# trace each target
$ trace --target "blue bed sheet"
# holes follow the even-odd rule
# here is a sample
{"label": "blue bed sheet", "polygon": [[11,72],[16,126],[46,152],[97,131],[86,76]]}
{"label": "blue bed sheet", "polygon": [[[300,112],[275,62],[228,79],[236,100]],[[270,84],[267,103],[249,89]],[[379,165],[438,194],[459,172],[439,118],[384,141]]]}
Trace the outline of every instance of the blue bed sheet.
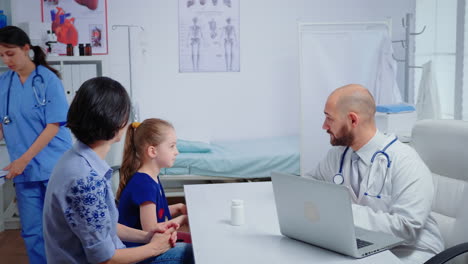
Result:
{"label": "blue bed sheet", "polygon": [[216,176],[242,178],[263,178],[270,177],[271,172],[275,171],[295,174],[299,174],[300,169],[299,160],[299,137],[295,136],[289,137],[281,137],[265,139],[234,141],[217,142],[211,143],[211,152],[205,153],[180,153],[177,157],[173,168],[162,169],[161,173],[165,175],[191,175]]}

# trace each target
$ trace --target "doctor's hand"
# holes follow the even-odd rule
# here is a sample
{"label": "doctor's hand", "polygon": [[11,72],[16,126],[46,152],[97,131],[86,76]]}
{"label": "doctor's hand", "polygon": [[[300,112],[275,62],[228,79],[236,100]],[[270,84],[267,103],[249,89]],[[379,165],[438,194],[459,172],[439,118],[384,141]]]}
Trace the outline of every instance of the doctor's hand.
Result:
{"label": "doctor's hand", "polygon": [[23,173],[24,170],[28,163],[28,162],[20,158],[12,162],[7,166],[4,168],[2,169],[10,172],[6,175],[7,180],[8,179],[12,179],[19,175]]}

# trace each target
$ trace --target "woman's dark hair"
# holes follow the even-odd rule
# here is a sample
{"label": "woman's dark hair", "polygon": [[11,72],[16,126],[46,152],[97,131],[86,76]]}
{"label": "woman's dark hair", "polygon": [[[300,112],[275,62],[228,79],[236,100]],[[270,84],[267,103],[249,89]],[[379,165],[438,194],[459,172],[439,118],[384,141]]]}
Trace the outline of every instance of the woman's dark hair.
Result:
{"label": "woman's dark hair", "polygon": [[100,140],[109,140],[115,137],[118,131],[124,127],[128,123],[131,107],[130,99],[125,89],[119,82],[107,77],[98,77],[87,80],[83,83],[77,92],[70,106],[67,118],[67,125],[78,140],[88,145],[92,144]]}
{"label": "woman's dark hair", "polygon": [[30,39],[26,33],[21,29],[17,27],[13,26],[7,26],[0,29],[0,45],[11,48],[14,47],[19,47],[23,48],[27,44],[34,53],[33,63],[37,66],[41,65],[47,68],[54,73],[60,78],[60,74],[59,71],[53,68],[47,63],[46,59],[46,55],[40,46],[32,46]]}

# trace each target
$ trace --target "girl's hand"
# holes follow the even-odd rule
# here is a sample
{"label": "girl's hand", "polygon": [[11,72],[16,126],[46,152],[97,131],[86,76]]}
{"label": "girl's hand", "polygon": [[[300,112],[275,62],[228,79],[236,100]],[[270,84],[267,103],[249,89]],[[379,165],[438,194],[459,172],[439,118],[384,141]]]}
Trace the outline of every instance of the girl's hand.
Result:
{"label": "girl's hand", "polygon": [[177,232],[172,227],[165,232],[161,233],[154,233],[148,232],[153,235],[150,241],[147,245],[151,247],[153,251],[153,255],[156,256],[161,254],[165,252],[175,245],[172,241],[175,233],[175,238]]}
{"label": "girl's hand", "polygon": [[178,232],[176,231],[174,231],[171,236],[170,239],[170,241],[169,241],[171,245],[171,247],[175,247],[176,246],[176,242],[178,237]]}
{"label": "girl's hand", "polygon": [[178,224],[180,226],[188,225],[188,216],[186,215],[180,215],[170,220],[169,222],[173,222]]}
{"label": "girl's hand", "polygon": [[163,233],[167,231],[168,229],[173,228],[175,229],[173,230],[177,230],[180,226],[178,223],[169,221],[165,221],[167,222],[157,223],[157,226],[156,224],[155,229],[150,231],[151,232],[159,233]]}
{"label": "girl's hand", "polygon": [[[167,232],[169,230],[176,230],[181,226],[176,222],[165,222],[161,223],[158,223],[156,224],[154,229],[147,232],[147,233],[144,240],[147,243],[149,243],[154,236],[154,235],[159,233],[160,234]],[[175,235],[174,244],[176,240],[177,239],[177,235]],[[177,232],[172,231],[171,234],[172,232],[176,233]]]}
{"label": "girl's hand", "polygon": [[169,205],[169,208],[171,216],[174,217],[181,215],[187,215],[187,208],[185,204],[181,203],[176,203],[178,204]]}
{"label": "girl's hand", "polygon": [[187,208],[185,204],[181,203],[177,205],[179,205],[179,210],[180,214],[185,215],[187,215]]}

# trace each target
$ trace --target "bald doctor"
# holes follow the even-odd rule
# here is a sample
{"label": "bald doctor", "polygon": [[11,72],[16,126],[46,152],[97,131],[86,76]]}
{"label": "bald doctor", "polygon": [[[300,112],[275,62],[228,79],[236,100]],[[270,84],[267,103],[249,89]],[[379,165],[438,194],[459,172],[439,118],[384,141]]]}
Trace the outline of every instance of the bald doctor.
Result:
{"label": "bald doctor", "polygon": [[367,89],[360,85],[352,84],[338,88],[328,97],[325,107],[325,120],[322,127],[330,136],[330,143],[334,146],[328,153],[325,159],[319,163],[315,171],[309,173],[305,176],[348,186],[353,202],[352,206],[355,224],[362,228],[389,233],[404,239],[406,243],[391,250],[404,263],[423,263],[444,248],[443,241],[436,221],[430,214],[434,191],[431,173],[414,149],[402,143],[393,135],[385,135],[377,130],[374,119],[376,106],[373,97]]}

